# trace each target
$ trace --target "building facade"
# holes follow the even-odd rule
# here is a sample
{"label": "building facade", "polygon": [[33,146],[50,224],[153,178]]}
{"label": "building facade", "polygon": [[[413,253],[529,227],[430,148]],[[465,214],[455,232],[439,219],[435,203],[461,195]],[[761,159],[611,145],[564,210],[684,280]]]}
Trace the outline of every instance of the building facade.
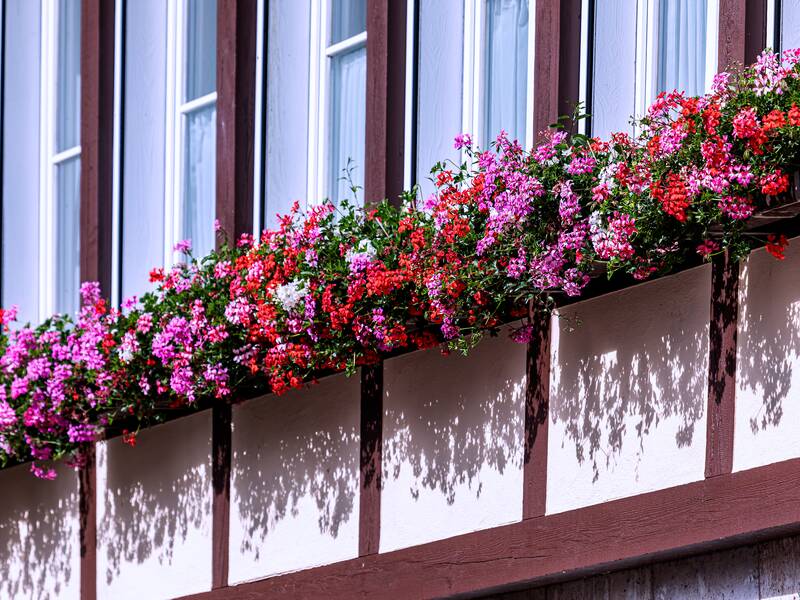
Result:
{"label": "building facade", "polygon": [[[497,598],[800,598],[800,510],[794,489],[800,480],[800,379],[798,249],[783,263],[770,262],[760,249],[740,265],[718,262],[564,306],[528,347],[500,338],[487,339],[468,357],[443,357],[436,349],[393,357],[355,377],[331,376],[306,390],[219,406],[142,432],[136,451],[115,437],[96,444],[96,459],[78,473],[60,466],[57,482],[34,481],[23,466],[0,471],[0,598],[492,597]],[[146,290],[150,268],[173,264],[175,242],[189,237],[198,255],[215,246],[215,220],[230,237],[271,227],[294,203],[395,201],[405,188],[430,194],[429,170],[438,161],[463,159],[451,141],[466,130],[484,147],[502,130],[531,147],[545,128],[579,104],[588,115],[572,128],[590,136],[635,129],[631,122],[664,89],[703,94],[717,71],[753,61],[762,49],[800,47],[800,0],[2,0],[2,154],[2,244],[0,292],[3,306],[18,304],[23,321],[37,322],[54,312],[75,312],[80,281],[97,280],[113,303]]]}

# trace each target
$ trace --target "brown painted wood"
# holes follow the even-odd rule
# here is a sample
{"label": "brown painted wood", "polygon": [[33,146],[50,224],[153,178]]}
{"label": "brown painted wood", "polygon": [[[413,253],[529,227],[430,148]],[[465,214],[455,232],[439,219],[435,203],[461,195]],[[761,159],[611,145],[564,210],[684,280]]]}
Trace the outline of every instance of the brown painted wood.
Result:
{"label": "brown painted wood", "polygon": [[80,118],[81,166],[80,183],[80,281],[99,281],[103,292],[106,296],[110,295],[112,266],[111,255],[112,234],[113,154],[114,63],[114,3],[102,0],[82,0],[81,11],[81,40],[80,61],[81,79]]}
{"label": "brown painted wood", "polygon": [[399,205],[399,197],[403,190],[405,106],[406,46],[406,0],[370,0],[367,4],[367,41],[366,45],[367,61],[365,149],[365,165],[355,165],[364,169],[364,196],[366,204],[373,204],[385,199]]}
{"label": "brown painted wood", "polygon": [[763,49],[772,44],[767,42],[767,0],[747,0],[745,26],[745,48],[744,52],[745,64],[752,64]]}
{"label": "brown painted wood", "polygon": [[80,549],[80,600],[94,600],[97,596],[96,588],[97,542],[97,518],[96,509],[97,505],[96,464],[95,448],[93,444],[87,452],[87,462],[79,471],[79,527]]}
{"label": "brown painted wood", "polygon": [[219,0],[217,26],[217,98],[216,213],[224,232],[235,239],[243,233],[253,233],[253,197],[255,128],[254,123],[255,99],[257,3],[253,0]]}
{"label": "brown painted wood", "polygon": [[230,506],[230,488],[232,453],[232,409],[230,404],[219,402],[212,409],[212,484],[213,488],[212,507],[212,588],[227,587],[228,581]]}
{"label": "brown painted wood", "polygon": [[766,35],[767,25],[766,21],[767,5],[766,0],[720,0],[719,7],[718,70],[729,70],[754,62],[757,56],[767,45]]}
{"label": "brown painted wood", "polygon": [[376,365],[364,366],[361,370],[360,471],[359,524],[359,556],[374,555],[379,551],[380,535],[381,488],[382,472],[382,428],[383,406],[383,362]]}
{"label": "brown painted wood", "polygon": [[739,262],[732,260],[727,252],[714,257],[712,265],[711,302],[709,340],[708,413],[707,418],[706,463],[705,471],[706,477],[713,477],[728,473],[732,471],[735,416],[736,358],[738,307]]}
{"label": "brown painted wood", "polygon": [[525,442],[523,476],[523,518],[527,519],[544,515],[546,508],[547,462],[550,360],[550,332],[551,324],[550,315],[539,310],[533,309],[532,320],[534,327],[534,334],[527,351],[527,383],[525,409]]}
{"label": "brown painted wood", "polygon": [[388,553],[367,556],[193,596],[195,600],[248,599],[265,597],[380,598],[425,598],[495,592],[507,588],[572,579],[585,575],[613,570],[775,538],[800,532],[800,507],[795,492],[800,483],[800,459],[795,459],[562,513],[544,516]]}

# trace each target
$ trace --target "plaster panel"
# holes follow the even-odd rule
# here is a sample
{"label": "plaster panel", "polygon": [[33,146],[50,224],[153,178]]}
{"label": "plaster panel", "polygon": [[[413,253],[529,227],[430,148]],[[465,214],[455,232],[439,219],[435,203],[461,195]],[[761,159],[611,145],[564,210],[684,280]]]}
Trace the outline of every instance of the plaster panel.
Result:
{"label": "plaster panel", "polygon": [[321,380],[319,384],[281,396],[270,396],[249,401],[234,408],[232,496],[230,530],[230,582],[235,583],[352,558],[358,556],[358,520],[360,445],[360,380],[358,376],[347,377],[340,375]]}
{"label": "plaster panel", "polygon": [[57,478],[51,481],[34,478],[27,464],[0,470],[0,488],[5,492],[0,507],[0,598],[34,598],[43,600],[77,599],[80,595],[80,564],[78,486],[77,472],[61,464],[55,465]]}
{"label": "plaster panel", "polygon": [[737,340],[737,379],[733,469],[737,471],[800,456],[800,306],[800,239],[795,238],[786,250],[786,259],[780,262],[763,250],[754,251],[743,265],[740,283],[740,307]]}
{"label": "plaster panel", "polygon": [[381,552],[392,550],[520,520],[522,515],[524,400],[526,380],[526,346],[511,341],[505,333],[496,338],[487,338],[466,357],[460,355],[442,356],[438,349],[417,352],[385,361],[384,375],[383,466],[383,491],[381,501]]}
{"label": "plaster panel", "polygon": [[554,513],[703,479],[705,463],[708,340],[710,296],[710,269],[707,265],[563,308],[553,319],[551,351],[550,418],[548,450],[547,513]]}
{"label": "plaster panel", "polygon": [[125,445],[119,437],[98,445],[98,503],[97,594],[100,599],[168,598],[211,590],[211,504],[212,494],[211,471],[211,411],[207,410],[140,432],[135,449]]}

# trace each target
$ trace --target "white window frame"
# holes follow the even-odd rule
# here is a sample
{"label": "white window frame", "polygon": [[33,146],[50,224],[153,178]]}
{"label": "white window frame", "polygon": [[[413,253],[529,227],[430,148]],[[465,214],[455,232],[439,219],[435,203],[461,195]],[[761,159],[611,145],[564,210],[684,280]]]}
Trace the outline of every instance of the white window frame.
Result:
{"label": "white window frame", "polygon": [[[658,40],[657,21],[659,0],[637,0],[637,22],[635,104],[637,116],[643,116],[651,102],[655,99],[657,93],[656,87],[656,67]],[[708,0],[707,13],[705,91],[709,90],[718,69],[717,58],[718,54],[719,0]]]}
{"label": "white window frame", "polygon": [[39,321],[43,320],[54,313],[56,297],[55,273],[56,257],[55,243],[56,227],[55,219],[56,209],[56,192],[55,188],[56,172],[59,165],[81,154],[81,143],[59,152],[56,151],[57,102],[58,31],[57,26],[59,18],[57,0],[42,0],[41,7],[40,139],[39,202]]}
{"label": "white window frame", "polygon": [[[471,134],[475,143],[484,148],[492,141],[484,139],[485,121],[485,60],[484,51],[486,39],[486,10],[487,0],[464,0],[464,27],[462,131]],[[525,139],[519,141],[527,148],[531,148],[535,137],[533,130],[535,54],[535,0],[528,0],[529,21],[528,30],[527,86],[525,126]]]}
{"label": "white window frame", "polygon": [[[312,205],[321,203],[333,191],[326,189],[329,173],[328,139],[330,124],[330,108],[329,103],[332,59],[340,55],[366,46],[367,36],[366,30],[334,44],[329,44],[331,0],[312,0],[310,25],[309,106],[309,119],[307,204]],[[364,170],[364,164],[358,167]]]}
{"label": "white window frame", "polygon": [[175,262],[176,254],[173,249],[175,244],[180,241],[182,233],[181,228],[183,213],[184,165],[184,140],[186,117],[193,112],[216,104],[217,98],[216,90],[198,98],[184,102],[185,84],[185,53],[187,3],[191,0],[169,0],[167,15],[167,77],[165,162],[164,249],[164,265],[170,265]]}
{"label": "white window frame", "polygon": [[265,152],[267,140],[262,137],[263,122],[266,117],[266,110],[263,92],[264,88],[264,58],[266,53],[265,40],[266,6],[264,0],[257,0],[256,43],[255,68],[255,103],[254,126],[254,142],[253,219],[253,234],[257,240],[260,235],[262,228],[262,217],[264,199],[263,195],[264,179],[265,174],[262,167],[263,153]]}
{"label": "white window frame", "polygon": [[126,0],[114,0],[115,19],[114,56],[113,109],[114,113],[113,122],[113,162],[112,185],[112,237],[111,300],[113,305],[118,305],[122,302],[121,293],[122,284],[120,267],[121,247],[121,196],[122,142],[121,138],[122,128],[122,102],[124,69],[123,52],[123,45],[124,13],[126,9]]}

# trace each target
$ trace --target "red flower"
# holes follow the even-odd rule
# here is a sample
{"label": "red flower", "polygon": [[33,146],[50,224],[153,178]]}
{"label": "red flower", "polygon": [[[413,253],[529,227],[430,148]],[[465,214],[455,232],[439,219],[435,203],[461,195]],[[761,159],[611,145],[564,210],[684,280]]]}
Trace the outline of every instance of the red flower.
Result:
{"label": "red flower", "polygon": [[784,252],[789,243],[785,235],[781,234],[778,238],[773,234],[769,234],[765,249],[774,257],[779,260],[784,260],[785,258]]}
{"label": "red flower", "polygon": [[786,124],[786,120],[783,112],[778,109],[774,109],[763,118],[763,131],[769,131],[780,128]]}
{"label": "red flower", "polygon": [[762,193],[768,196],[776,196],[787,191],[789,187],[789,179],[787,175],[783,173],[780,169],[776,169],[775,172],[769,174],[762,177],[760,181]]}
{"label": "red flower", "polygon": [[149,279],[151,283],[163,281],[165,277],[163,268],[155,268],[150,271],[149,275]]}
{"label": "red flower", "polygon": [[673,173],[668,175],[667,179],[666,190],[658,183],[653,184],[651,191],[652,196],[660,202],[665,213],[675,217],[679,222],[686,222],[686,210],[690,204],[690,199],[684,182],[678,174]]}
{"label": "red flower", "polygon": [[790,125],[795,126],[800,126],[800,109],[797,105],[793,103],[792,106],[788,112],[788,120]]}

